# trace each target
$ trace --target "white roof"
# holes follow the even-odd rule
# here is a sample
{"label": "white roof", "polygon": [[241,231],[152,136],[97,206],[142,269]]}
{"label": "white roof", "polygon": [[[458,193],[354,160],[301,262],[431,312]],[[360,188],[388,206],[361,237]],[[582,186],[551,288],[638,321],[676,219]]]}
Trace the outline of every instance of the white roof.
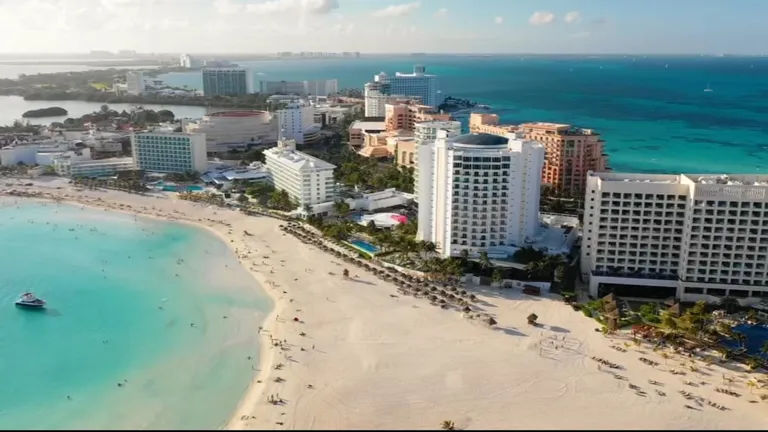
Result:
{"label": "white roof", "polygon": [[[275,147],[264,151],[265,155],[272,156],[279,160],[281,164],[289,166],[293,169],[298,171],[305,170],[332,170],[336,168],[336,166],[327,162],[304,153],[288,148]],[[269,167],[269,159],[267,159],[267,167]]]}
{"label": "white roof", "polygon": [[386,126],[384,121],[379,122],[375,122],[369,121],[370,122],[360,121],[355,121],[351,127],[356,129],[369,130],[385,130]]}

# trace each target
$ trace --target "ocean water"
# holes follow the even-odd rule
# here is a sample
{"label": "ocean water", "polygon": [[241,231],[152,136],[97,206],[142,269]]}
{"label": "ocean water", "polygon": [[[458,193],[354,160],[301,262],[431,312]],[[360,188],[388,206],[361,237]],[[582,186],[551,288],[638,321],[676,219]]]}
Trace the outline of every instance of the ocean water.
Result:
{"label": "ocean water", "polygon": [[[768,173],[768,58],[637,56],[492,56],[461,57],[436,55],[423,57],[369,58],[342,60],[292,60],[245,62],[240,65],[250,68],[255,80],[289,80],[338,79],[340,88],[360,88],[377,73],[410,72],[414,63],[426,64],[428,73],[438,74],[443,94],[470,99],[489,106],[507,123],[538,121],[562,122],[595,129],[604,135],[611,168],[617,171],[654,173],[675,172],[702,173]],[[160,77],[170,84],[201,88],[200,72],[166,74]],[[466,113],[457,115],[466,123]],[[703,92],[709,84],[713,92]]]}
{"label": "ocean water", "polygon": [[[0,206],[0,355],[0,429],[151,428],[207,429],[223,426],[247,388],[258,367],[257,329],[273,305],[223,242],[207,231],[186,225],[64,205],[30,203],[5,199]],[[21,293],[31,291],[48,302],[45,311],[20,310],[13,303]]]}

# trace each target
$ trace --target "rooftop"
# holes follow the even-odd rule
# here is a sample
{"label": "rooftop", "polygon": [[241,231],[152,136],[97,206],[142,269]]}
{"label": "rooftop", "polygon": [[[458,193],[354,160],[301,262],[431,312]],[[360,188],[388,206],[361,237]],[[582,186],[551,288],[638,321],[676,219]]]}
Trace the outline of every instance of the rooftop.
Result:
{"label": "rooftop", "polygon": [[691,175],[684,175],[695,183],[706,185],[719,185],[742,186],[768,186],[768,176],[764,175],[728,175],[724,174],[718,175],[701,175],[689,174]]}
{"label": "rooftop", "polygon": [[436,121],[427,121],[414,123],[416,127],[422,126],[423,127],[428,127],[441,128],[454,127],[458,126],[461,127],[461,121],[440,121],[434,120]]}
{"label": "rooftop", "polygon": [[454,137],[449,139],[449,142],[456,144],[474,146],[504,146],[509,142],[508,138],[490,134],[482,133],[475,134],[466,134]]}
{"label": "rooftop", "polygon": [[349,127],[353,129],[370,130],[378,130],[382,131],[386,129],[385,121],[376,122],[356,121]]}
{"label": "rooftop", "polygon": [[217,112],[208,114],[209,117],[234,118],[253,117],[262,116],[269,113],[265,111],[255,110],[242,110],[240,111],[233,111]]}
{"label": "rooftop", "polygon": [[626,173],[604,172],[590,172],[588,175],[600,178],[601,181],[608,182],[625,182],[648,183],[655,183],[676,184],[680,183],[680,175],[658,174],[638,174]]}
{"label": "rooftop", "polygon": [[[329,169],[331,170],[336,168],[336,166],[327,162],[304,153],[288,148],[277,146],[264,151],[264,154],[273,156],[280,160],[283,164],[292,166],[292,168],[296,170],[313,169],[320,170]],[[269,160],[267,160],[267,168],[269,168]]]}

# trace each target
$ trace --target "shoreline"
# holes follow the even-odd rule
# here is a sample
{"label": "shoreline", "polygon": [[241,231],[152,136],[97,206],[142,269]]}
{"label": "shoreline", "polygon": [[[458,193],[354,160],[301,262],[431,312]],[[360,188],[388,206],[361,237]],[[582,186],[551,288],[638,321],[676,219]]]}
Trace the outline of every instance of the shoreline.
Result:
{"label": "shoreline", "polygon": [[[34,187],[13,186],[18,190],[39,190],[77,204],[94,206],[205,226],[224,240],[274,303],[259,335],[259,369],[227,419],[223,419],[220,429],[436,429],[443,420],[454,421],[457,429],[545,428],[613,430],[623,428],[677,429],[765,428],[764,406],[756,396],[763,391],[744,388],[752,375],[736,365],[656,351],[643,342],[634,346],[626,333],[607,337],[593,330],[600,325],[551,296],[529,297],[518,291],[468,285],[466,289],[480,298],[473,308],[492,314],[499,324],[493,328],[473,323],[457,312],[431,306],[428,301],[399,293],[396,286],[296,239],[278,228],[284,222],[183,201],[171,197],[162,200],[114,191],[77,190],[69,185],[60,190],[33,181]],[[721,376],[733,377],[740,399],[720,393]],[[526,326],[525,317],[532,312],[539,316],[540,327]],[[618,371],[599,366],[592,357],[619,364]],[[264,399],[275,393],[286,403],[274,405]],[[282,349],[269,343],[271,337],[285,342]],[[558,416],[547,414],[546,406],[557,406]],[[656,360],[656,368],[643,363],[643,358]],[[210,222],[208,218],[223,220],[231,226]],[[350,270],[350,278],[341,278],[342,269]],[[677,394],[687,390],[693,400]],[[728,409],[713,409],[708,401]],[[688,371],[688,376],[679,377],[676,371]]]}
{"label": "shoreline", "polygon": [[[265,328],[267,323],[274,321],[279,311],[283,309],[284,305],[280,297],[267,288],[269,284],[269,280],[264,279],[261,274],[248,267],[239,252],[227,236],[212,225],[208,225],[191,219],[171,217],[170,215],[160,215],[156,213],[138,211],[137,209],[115,208],[108,205],[103,205],[97,200],[96,202],[67,199],[68,198],[58,200],[51,197],[39,197],[10,195],[0,192],[0,199],[10,199],[14,198],[39,203],[59,203],[74,206],[82,206],[95,210],[105,210],[117,212],[129,215],[140,216],[159,221],[179,223],[207,231],[212,234],[220,241],[225,244],[241,265],[258,284],[262,293],[271,300],[273,306],[261,324]],[[237,421],[243,421],[237,414],[245,409],[247,405],[256,403],[263,393],[263,389],[254,389],[257,384],[266,380],[269,376],[274,364],[275,356],[262,330],[257,330],[259,352],[258,371],[235,407],[231,411],[231,415],[220,422],[219,430],[228,430]],[[232,211],[224,209],[220,211]],[[158,197],[151,198],[162,199]]]}

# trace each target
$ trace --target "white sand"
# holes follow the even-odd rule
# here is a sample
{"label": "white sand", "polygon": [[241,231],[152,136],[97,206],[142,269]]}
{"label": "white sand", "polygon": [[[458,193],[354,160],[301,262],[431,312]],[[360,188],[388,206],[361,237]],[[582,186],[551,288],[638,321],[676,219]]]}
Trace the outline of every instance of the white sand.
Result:
{"label": "white sand", "polygon": [[[438,429],[442,420],[453,420],[458,428],[483,429],[521,428],[574,429],[766,429],[766,407],[750,391],[745,386],[746,374],[697,362],[704,374],[670,375],[669,369],[683,369],[679,355],[667,363],[645,345],[622,354],[609,346],[625,342],[619,337],[610,340],[594,330],[599,325],[555,299],[528,297],[517,291],[467,287],[481,299],[480,306],[497,318],[499,329],[494,330],[467,321],[459,313],[430,306],[426,300],[397,296],[396,287],[280,232],[280,221],[197,205],[173,198],[157,199],[110,191],[75,191],[68,186],[58,191],[49,187],[22,188],[43,190],[91,205],[126,204],[146,215],[196,221],[216,232],[239,253],[251,252],[241,261],[276,300],[276,308],[264,324],[261,369],[227,427],[231,429],[309,429],[394,428]],[[628,380],[615,379],[605,366],[601,372],[590,356],[598,356],[625,367],[617,372]],[[677,391],[684,390],[730,408],[726,412],[685,399]],[[724,373],[737,379],[731,388],[742,395],[738,398],[715,392]],[[288,351],[270,346],[269,336],[287,341]],[[538,314],[541,327],[527,326],[525,318],[531,312]],[[270,394],[277,394],[287,402],[279,407],[265,401]],[[639,361],[642,356],[662,363],[654,369]],[[222,224],[204,222],[208,217],[231,224],[231,230]],[[643,396],[628,388],[630,382],[646,392]],[[350,281],[340,277],[344,267],[351,271]],[[697,387],[683,384],[685,380],[708,383]],[[648,383],[649,378],[664,383],[658,387]],[[666,396],[657,395],[655,388],[666,392]],[[279,383],[272,381],[279,376],[286,381]],[[292,322],[294,315],[305,323]],[[281,371],[272,367],[283,362]],[[243,236],[244,229],[255,235]]]}

